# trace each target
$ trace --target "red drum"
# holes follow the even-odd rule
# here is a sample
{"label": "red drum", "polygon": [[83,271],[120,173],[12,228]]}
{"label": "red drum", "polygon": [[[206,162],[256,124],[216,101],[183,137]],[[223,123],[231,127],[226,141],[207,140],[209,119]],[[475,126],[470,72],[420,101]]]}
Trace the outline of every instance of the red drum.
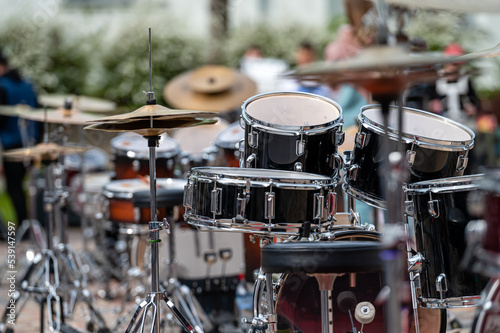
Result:
{"label": "red drum", "polygon": [[240,154],[239,149],[240,141],[244,139],[245,133],[239,122],[235,122],[230,125],[225,129],[219,133],[215,141],[215,145],[219,148],[223,150],[227,168],[228,167],[239,167]]}
{"label": "red drum", "polygon": [[483,249],[500,254],[500,169],[493,172],[486,173],[483,180],[480,185],[482,189],[486,192],[484,203],[485,205],[484,218],[487,224],[487,230],[483,239]]}
{"label": "red drum", "polygon": [[[149,175],[149,150],[147,140],[143,137],[134,133],[125,133],[117,136],[111,140],[111,150],[113,154],[115,169],[115,179],[132,179],[141,176]],[[159,145],[156,149],[156,174],[158,178],[171,178],[175,177],[175,172],[176,160],[179,153],[179,144],[173,139],[164,134],[159,141]]]}
{"label": "red drum", "polygon": [[[148,224],[151,218],[150,209],[147,205],[136,205],[133,200],[135,195],[140,192],[143,193],[150,190],[150,184],[140,179],[125,179],[123,180],[114,180],[105,185],[103,189],[103,194],[107,202],[107,219],[113,222],[140,224]],[[167,211],[168,205],[162,205],[163,197],[169,197],[171,191],[179,191],[183,192],[186,181],[181,179],[165,178],[157,179],[157,220],[160,221],[167,216]],[[179,203],[182,204],[182,196]]]}

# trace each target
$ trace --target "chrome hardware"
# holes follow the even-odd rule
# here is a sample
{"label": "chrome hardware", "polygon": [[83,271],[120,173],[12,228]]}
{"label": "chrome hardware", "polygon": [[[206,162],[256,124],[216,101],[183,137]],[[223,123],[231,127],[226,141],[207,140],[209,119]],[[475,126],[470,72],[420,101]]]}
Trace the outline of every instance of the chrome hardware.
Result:
{"label": "chrome hardware", "polygon": [[323,209],[325,202],[325,198],[324,196],[317,193],[315,194],[314,195],[314,200],[313,213],[314,219],[321,219],[323,216]]}
{"label": "chrome hardware", "polygon": [[244,168],[245,166],[245,140],[243,139],[242,138],[239,142],[238,150],[239,152],[239,166],[240,168]]}
{"label": "chrome hardware", "polygon": [[327,207],[328,215],[332,216],[336,214],[337,206],[336,193],[332,191],[328,193],[327,198]]}
{"label": "chrome hardware", "polygon": [[253,126],[252,128],[251,126],[250,131],[248,134],[248,143],[250,147],[254,148],[258,148],[258,132],[253,132]]}
{"label": "chrome hardware", "polygon": [[237,200],[237,214],[236,219],[239,220],[243,220],[245,219],[245,215],[247,199],[245,196],[244,198],[238,197]]}
{"label": "chrome hardware", "polygon": [[213,215],[221,214],[222,208],[222,189],[220,188],[215,187],[211,192],[211,212],[215,214]]}
{"label": "chrome hardware", "polygon": [[442,299],[444,299],[444,292],[448,291],[446,276],[444,273],[441,273],[436,279],[436,291],[439,292],[441,300]]}
{"label": "chrome hardware", "polygon": [[301,162],[296,162],[294,165],[294,171],[301,172],[303,171],[303,166]]}
{"label": "chrome hardware", "polygon": [[413,166],[415,160],[416,154],[415,150],[414,152],[415,141],[416,143],[416,138],[413,139],[411,147],[410,149],[406,151],[406,155],[407,161],[409,167]]}
{"label": "chrome hardware", "polygon": [[345,133],[342,131],[339,131],[335,132],[335,143],[337,147],[343,144],[345,139]]}
{"label": "chrome hardware", "polygon": [[[246,157],[245,166],[247,168],[252,168],[252,162],[254,162],[256,158],[256,154],[254,153],[252,153],[247,159]],[[255,167],[254,165],[253,167]]]}
{"label": "chrome hardware", "polygon": [[191,209],[192,207],[193,189],[193,184],[188,184],[184,186],[184,192],[183,205],[187,208]]}
{"label": "chrome hardware", "polygon": [[265,192],[265,201],[264,210],[265,218],[268,219],[274,219],[275,217],[275,192]]}
{"label": "chrome hardware", "polygon": [[367,143],[366,138],[367,140],[367,135],[364,133],[357,132],[355,136],[355,143],[356,147],[360,148],[364,148],[366,143]]}
{"label": "chrome hardware", "polygon": [[359,168],[360,168],[359,165],[355,164],[356,165],[352,165],[348,170],[348,179],[351,180],[355,181],[356,180]]}
{"label": "chrome hardware", "polygon": [[434,218],[438,218],[440,216],[439,207],[439,200],[433,200],[432,197],[432,192],[429,192],[429,195],[430,199],[427,203],[427,206],[429,214]]}
{"label": "chrome hardware", "polygon": [[141,165],[139,160],[133,160],[132,164],[133,170],[133,171],[138,172],[140,169]]}
{"label": "chrome hardware", "polygon": [[413,272],[421,272],[422,269],[422,265],[425,260],[425,258],[419,253],[416,254],[412,256],[413,257],[408,258],[408,271]]}
{"label": "chrome hardware", "polygon": [[405,212],[408,216],[413,216],[414,214],[414,205],[413,201],[407,200],[404,202]]}
{"label": "chrome hardware", "polygon": [[298,139],[296,142],[296,155],[298,156],[302,156],[305,152],[305,141],[303,138],[303,129],[301,128],[299,141]]}
{"label": "chrome hardware", "polygon": [[456,171],[464,171],[468,164],[468,157],[465,155],[460,155],[458,159],[457,164]]}
{"label": "chrome hardware", "polygon": [[354,156],[353,155],[353,151],[351,150],[348,150],[344,151],[344,162],[346,166],[349,166],[352,161]]}

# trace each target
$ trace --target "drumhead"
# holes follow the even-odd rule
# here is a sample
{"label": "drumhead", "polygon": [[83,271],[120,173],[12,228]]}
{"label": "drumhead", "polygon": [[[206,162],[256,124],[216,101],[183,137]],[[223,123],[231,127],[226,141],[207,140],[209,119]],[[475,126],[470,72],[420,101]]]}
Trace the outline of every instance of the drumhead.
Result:
{"label": "drumhead", "polygon": [[[106,170],[108,162],[108,157],[107,153],[103,150],[99,148],[93,148],[88,150],[83,153],[83,170],[90,171],[95,171]],[[69,170],[75,170],[82,171],[82,154],[69,154],[64,156],[64,163],[65,167]]]}
{"label": "drumhead", "polygon": [[109,183],[111,177],[109,172],[101,172],[97,173],[91,173],[83,175],[84,174],[77,174],[71,181],[71,188],[75,189],[83,187],[84,192],[96,193],[101,191],[104,186]]}
{"label": "drumhead", "polygon": [[[115,180],[110,182],[104,186],[104,194],[107,198],[124,199],[131,199],[134,193],[141,191],[146,191],[150,190],[150,185],[148,181],[141,179],[137,178],[135,179],[131,179]],[[168,178],[158,178],[157,181],[157,191],[173,189],[177,190],[180,189],[184,189],[184,185],[186,185],[186,180],[182,179]]]}
{"label": "drumhead", "polygon": [[173,138],[179,142],[181,151],[189,155],[195,159],[198,159],[212,147],[219,133],[228,127],[228,122],[219,118],[218,122],[212,125],[205,125],[193,127],[186,127],[178,129],[172,134]]}
{"label": "drumhead", "polygon": [[274,182],[279,182],[293,184],[307,184],[311,183],[318,184],[330,184],[334,182],[330,177],[314,174],[301,172],[278,170],[269,169],[247,168],[215,167],[199,167],[191,169],[191,176],[212,178],[217,177],[217,181],[220,181],[224,179],[229,179],[236,182],[244,184],[247,181]]}
{"label": "drumhead", "polygon": [[283,126],[296,127],[312,127],[341,121],[342,110],[338,104],[327,98],[317,95],[307,93],[295,92],[276,92],[263,94],[252,97],[243,103],[243,116],[247,115],[254,120],[271,127],[279,127]]}
{"label": "drumhead", "polygon": [[425,193],[429,192],[436,193],[444,193],[464,191],[469,190],[478,189],[480,183],[485,176],[482,174],[472,175],[446,178],[424,181],[413,183],[407,185],[405,191],[411,193]]}
{"label": "drumhead", "polygon": [[240,126],[240,122],[238,121],[233,123],[219,133],[215,141],[215,146],[225,149],[238,149],[239,143],[244,137],[245,133],[244,129]]}
{"label": "drumhead", "polygon": [[[415,109],[403,107],[403,127],[402,136],[409,139],[416,137],[417,141],[426,141],[435,142],[435,144],[452,145],[463,145],[473,143],[474,135],[473,131],[467,127],[459,123],[444,117],[431,113]],[[377,131],[383,134],[383,119],[380,105],[369,105],[362,108],[359,117],[359,121],[363,124],[368,124]],[[389,131],[393,136],[398,134],[398,107],[391,105],[389,113]]]}
{"label": "drumhead", "polygon": [[[110,143],[113,153],[130,157],[130,158],[145,159],[149,159],[149,152],[148,141],[141,135],[132,132],[128,132],[119,135],[111,139]],[[157,158],[166,158],[174,156],[179,153],[179,143],[165,134],[161,134],[159,142],[159,146],[156,149]]]}

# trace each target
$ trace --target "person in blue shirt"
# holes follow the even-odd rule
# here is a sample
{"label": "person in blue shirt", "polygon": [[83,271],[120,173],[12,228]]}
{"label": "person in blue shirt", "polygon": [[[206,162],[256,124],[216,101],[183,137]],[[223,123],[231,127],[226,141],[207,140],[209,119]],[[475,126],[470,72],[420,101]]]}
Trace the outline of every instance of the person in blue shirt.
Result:
{"label": "person in blue shirt", "polygon": [[[0,51],[0,105],[10,105],[25,104],[33,107],[37,107],[37,96],[32,84],[28,81],[22,78],[18,71],[9,67],[9,63],[6,57]],[[18,224],[27,218],[26,197],[23,188],[23,181],[26,173],[26,169],[23,162],[8,161],[3,158],[3,170],[5,178],[7,192],[10,197],[16,213]],[[38,124],[33,122],[26,122],[25,133],[19,128],[19,118],[10,116],[0,116],[0,142],[4,151],[21,147],[28,145],[27,136],[34,138],[35,143],[39,135]]]}

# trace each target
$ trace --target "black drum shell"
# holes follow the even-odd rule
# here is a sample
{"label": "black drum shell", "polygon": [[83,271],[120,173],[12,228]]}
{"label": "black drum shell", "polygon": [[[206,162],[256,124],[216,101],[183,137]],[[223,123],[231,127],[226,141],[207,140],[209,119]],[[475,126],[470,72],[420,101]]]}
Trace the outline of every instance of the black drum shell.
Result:
{"label": "black drum shell", "polygon": [[422,266],[421,283],[422,297],[428,299],[440,299],[439,293],[436,289],[436,279],[443,272],[446,276],[448,291],[444,293],[444,297],[448,298],[480,295],[487,283],[487,279],[461,267],[461,261],[466,250],[465,229],[467,225],[474,217],[470,216],[467,211],[467,198],[472,189],[461,188],[453,192],[431,194],[433,199],[438,201],[439,217],[433,217],[428,209],[429,193],[412,193],[412,200],[414,204],[414,218],[415,238],[417,251],[423,255],[425,260]]}

